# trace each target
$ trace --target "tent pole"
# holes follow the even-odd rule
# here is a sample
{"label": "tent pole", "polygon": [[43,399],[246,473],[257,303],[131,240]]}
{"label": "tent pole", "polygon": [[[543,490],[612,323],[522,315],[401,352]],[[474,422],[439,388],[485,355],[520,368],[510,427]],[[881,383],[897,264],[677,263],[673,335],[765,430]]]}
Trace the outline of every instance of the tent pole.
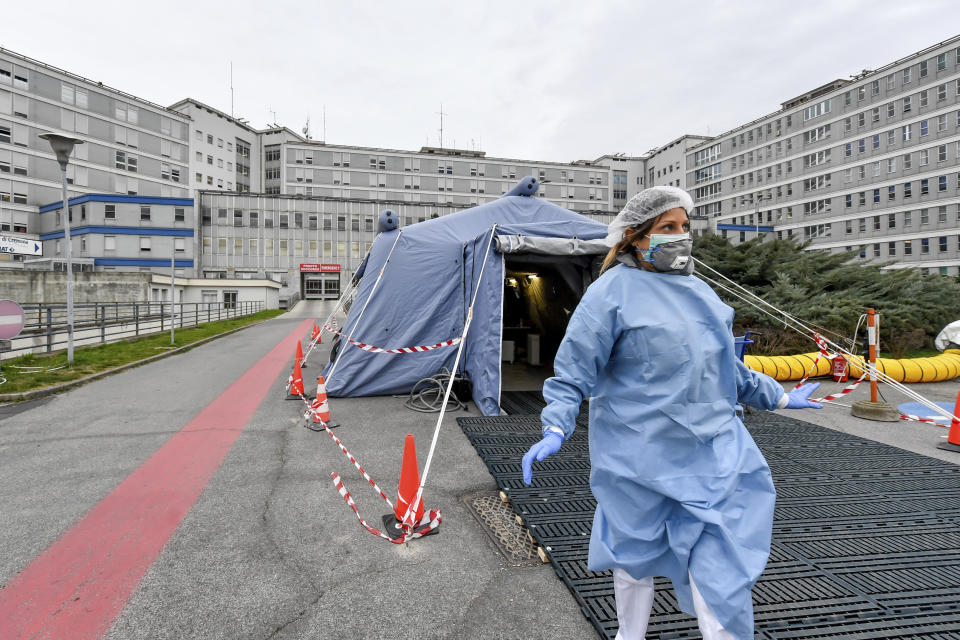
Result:
{"label": "tent pole", "polygon": [[489,256],[497,224],[494,224],[490,231],[490,236],[486,248],[483,262],[478,277],[477,282],[467,315],[450,378],[446,389],[429,451],[416,496],[410,503],[402,521],[406,522],[408,517],[412,517],[412,511],[422,498],[423,491],[430,468],[438,439],[440,429],[454,381],[456,371],[466,342],[466,338],[473,316],[473,309],[480,287],[486,263]]}

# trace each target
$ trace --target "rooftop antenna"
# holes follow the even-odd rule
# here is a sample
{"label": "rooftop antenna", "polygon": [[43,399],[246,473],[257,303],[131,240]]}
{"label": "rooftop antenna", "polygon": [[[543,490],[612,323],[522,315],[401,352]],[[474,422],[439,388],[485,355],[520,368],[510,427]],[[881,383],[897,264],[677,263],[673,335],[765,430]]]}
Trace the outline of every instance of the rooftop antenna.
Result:
{"label": "rooftop antenna", "polygon": [[442,111],[444,110],[441,103],[439,112],[437,112],[440,117],[439,140],[439,148],[443,149],[443,115],[449,115]]}
{"label": "rooftop antenna", "polygon": [[323,120],[322,129],[322,141],[325,142],[326,140],[326,112],[325,103],[323,106],[323,115],[322,122]]}
{"label": "rooftop antenna", "polygon": [[231,109],[230,114],[232,119],[234,116],[234,98],[233,75],[233,64],[231,60],[230,65],[230,89]]}
{"label": "rooftop antenna", "polygon": [[310,117],[308,116],[306,120],[305,126],[303,127],[302,132],[306,139],[309,140],[311,139],[310,132]]}
{"label": "rooftop antenna", "polygon": [[276,125],[276,111],[275,111],[271,109],[270,112],[272,115],[272,123],[275,127]]}

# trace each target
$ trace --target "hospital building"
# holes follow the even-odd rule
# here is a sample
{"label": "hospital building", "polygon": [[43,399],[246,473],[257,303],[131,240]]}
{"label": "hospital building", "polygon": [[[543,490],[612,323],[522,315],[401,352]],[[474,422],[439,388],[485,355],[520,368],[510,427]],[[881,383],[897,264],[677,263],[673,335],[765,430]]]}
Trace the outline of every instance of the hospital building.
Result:
{"label": "hospital building", "polygon": [[527,174],[541,181],[537,196],[607,223],[633,195],[651,184],[685,187],[698,201],[692,226],[699,233],[718,233],[737,243],[758,237],[809,240],[811,249],[854,250],[858,258],[954,276],[960,266],[960,41],[959,36],[854,78],[831,82],[782,103],[779,110],[717,136],[685,134],[639,156],[617,153],[567,162],[497,157],[480,150],[428,147],[410,150],[330,144],[277,124],[257,129],[244,119],[190,98],[165,107],[17,53],[0,49],[0,233],[35,240],[42,249],[35,257],[0,253],[0,280],[15,273],[66,268],[59,168],[42,133],[52,131],[80,138],[68,166],[72,258],[76,272],[142,274],[156,299],[166,298],[172,259],[179,299],[228,302],[268,294],[268,300],[338,296],[375,239],[377,214],[389,207],[408,225],[497,199]]}
{"label": "hospital building", "polygon": [[866,70],[850,79],[835,80],[782,103],[778,110],[689,148],[686,155],[686,187],[696,199],[698,214],[709,217],[711,228],[736,244],[756,237],[794,238],[810,243],[810,248],[835,252],[851,250],[862,260],[893,262],[895,267],[912,267],[945,275],[958,275],[960,266],[960,37],[955,37],[874,70]]}

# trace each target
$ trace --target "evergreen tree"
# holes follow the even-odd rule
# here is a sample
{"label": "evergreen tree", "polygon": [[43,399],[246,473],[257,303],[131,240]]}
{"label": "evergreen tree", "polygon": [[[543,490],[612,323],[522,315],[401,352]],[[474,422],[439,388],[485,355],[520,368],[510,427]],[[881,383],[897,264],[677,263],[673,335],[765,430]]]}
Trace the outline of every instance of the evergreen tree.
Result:
{"label": "evergreen tree", "polygon": [[[757,239],[735,246],[717,234],[696,239],[694,251],[695,257],[778,308],[807,323],[850,339],[861,315],[872,307],[881,315],[880,332],[881,348],[899,356],[907,349],[932,346],[933,339],[945,325],[960,318],[960,282],[957,278],[935,275],[922,275],[917,269],[888,267],[893,263],[860,263],[856,251],[833,253],[823,250],[812,250],[792,240],[761,241]],[[769,337],[758,341],[759,351],[792,352],[811,350],[812,342],[808,339],[790,336],[783,323],[715,286],[719,296],[735,309],[735,331],[738,335],[745,330],[756,330]],[[697,266],[698,273],[717,279],[707,268]],[[826,333],[837,342],[838,336]]]}

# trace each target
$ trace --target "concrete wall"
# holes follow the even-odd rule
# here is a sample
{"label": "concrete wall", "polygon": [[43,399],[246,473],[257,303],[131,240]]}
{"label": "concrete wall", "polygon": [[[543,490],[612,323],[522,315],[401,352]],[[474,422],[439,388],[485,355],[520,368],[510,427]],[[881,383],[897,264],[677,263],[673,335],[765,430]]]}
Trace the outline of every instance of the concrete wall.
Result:
{"label": "concrete wall", "polygon": [[[74,274],[74,302],[78,304],[90,302],[143,302],[148,300],[151,273],[122,273],[87,272]],[[0,298],[13,300],[22,304],[53,303],[66,303],[66,274],[62,272],[44,271],[25,271],[7,272],[0,270]]]}

